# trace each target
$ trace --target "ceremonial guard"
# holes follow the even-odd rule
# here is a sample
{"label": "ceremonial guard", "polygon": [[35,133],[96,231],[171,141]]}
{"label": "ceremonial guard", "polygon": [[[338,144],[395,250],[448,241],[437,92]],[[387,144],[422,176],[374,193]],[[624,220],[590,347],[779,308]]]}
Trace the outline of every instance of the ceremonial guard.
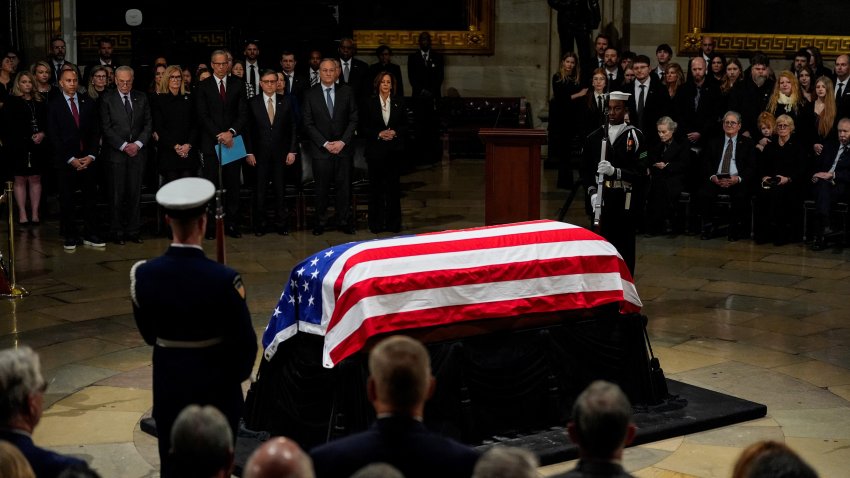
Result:
{"label": "ceremonial guard", "polygon": [[[607,127],[600,127],[588,136],[584,152],[582,175],[583,180],[588,189],[594,210],[594,221],[595,229],[616,248],[633,274],[635,266],[635,230],[634,217],[641,205],[633,199],[633,192],[646,180],[648,155],[643,134],[639,129],[625,123],[629,93],[613,92],[609,94]],[[604,157],[602,151],[604,141],[605,150]]]}
{"label": "ceremonial guard", "polygon": [[165,185],[157,192],[156,199],[166,212],[166,220],[172,229],[173,242],[164,255],[155,259],[136,263],[130,273],[131,295],[136,323],[145,341],[153,347],[153,416],[156,423],[163,477],[172,475],[169,469],[170,434],[173,423],[180,411],[189,404],[213,405],[226,415],[236,438],[244,403],[241,383],[250,376],[257,353],[257,341],[245,299],[245,291],[240,275],[235,271],[206,257],[201,247],[207,220],[206,207],[216,188],[210,181],[200,178],[181,178]]}

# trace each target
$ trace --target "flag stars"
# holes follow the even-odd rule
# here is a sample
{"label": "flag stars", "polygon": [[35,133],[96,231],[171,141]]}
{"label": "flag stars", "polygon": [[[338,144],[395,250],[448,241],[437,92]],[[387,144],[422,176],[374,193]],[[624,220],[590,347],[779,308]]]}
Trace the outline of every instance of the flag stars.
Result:
{"label": "flag stars", "polygon": [[287,303],[295,305],[295,298],[294,296],[290,296]]}
{"label": "flag stars", "polygon": [[302,303],[302,295],[300,294],[298,294],[297,299],[297,301],[299,304]]}
{"label": "flag stars", "polygon": [[328,250],[324,255],[329,258],[330,257],[334,254],[334,251],[332,250]]}
{"label": "flag stars", "polygon": [[311,260],[310,265],[313,267],[317,266],[316,265],[319,261],[319,257],[315,257],[315,258]]}
{"label": "flag stars", "polygon": [[290,282],[290,288],[292,288],[293,289],[297,287],[297,281],[293,279]]}
{"label": "flag stars", "polygon": [[305,280],[301,286],[305,292],[308,291],[309,287],[309,285],[308,281]]}
{"label": "flag stars", "polygon": [[300,269],[296,271],[298,277],[301,277],[305,271],[306,269],[303,267],[300,268]]}
{"label": "flag stars", "polygon": [[311,295],[308,299],[308,304],[309,306],[313,306],[315,301],[314,297]]}
{"label": "flag stars", "polygon": [[319,274],[319,273],[318,269],[317,269],[310,273],[311,279],[316,279]]}
{"label": "flag stars", "polygon": [[277,317],[282,313],[278,307],[276,307],[273,314],[273,317]]}

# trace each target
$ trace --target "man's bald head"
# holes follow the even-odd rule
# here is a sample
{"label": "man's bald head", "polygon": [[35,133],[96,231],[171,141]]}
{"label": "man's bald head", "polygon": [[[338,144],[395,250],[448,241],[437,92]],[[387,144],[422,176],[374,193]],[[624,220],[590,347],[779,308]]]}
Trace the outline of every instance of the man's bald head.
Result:
{"label": "man's bald head", "polygon": [[267,441],[253,452],[245,466],[243,477],[248,478],[314,478],[312,459],[300,447],[296,442],[284,437],[274,437]]}
{"label": "man's bald head", "polygon": [[409,337],[398,335],[385,339],[372,349],[369,359],[370,380],[373,384],[374,397],[370,397],[373,402],[377,401],[389,408],[388,412],[409,413],[422,406],[431,393],[433,378],[431,374],[430,358],[426,349],[421,343]]}

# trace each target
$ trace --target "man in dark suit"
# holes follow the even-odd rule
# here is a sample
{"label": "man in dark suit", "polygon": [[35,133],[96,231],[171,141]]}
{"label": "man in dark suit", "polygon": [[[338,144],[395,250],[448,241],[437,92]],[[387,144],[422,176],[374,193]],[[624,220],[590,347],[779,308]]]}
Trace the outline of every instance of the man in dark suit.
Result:
{"label": "man in dark suit", "polygon": [[731,109],[741,112],[743,119],[742,134],[752,137],[760,137],[760,132],[758,126],[758,117],[760,113],[766,110],[770,97],[774,88],[774,81],[769,76],[769,58],[762,54],[754,54],[750,61],[750,66],[744,74],[744,89],[738,104],[730,104]]}
{"label": "man in dark suit", "polygon": [[[656,128],[656,123],[664,111],[669,98],[661,82],[655,79],[650,70],[650,59],[644,55],[637,55],[633,63],[633,69],[635,73],[635,78],[633,82],[622,88],[623,91],[631,94],[628,101],[630,123],[642,131],[652,132]],[[647,134],[648,146],[655,145],[658,141],[658,136],[654,134]]]}
{"label": "man in dark suit", "polygon": [[[704,223],[701,239],[711,239],[715,231],[711,221],[713,217],[713,207],[719,194],[729,195],[731,199],[731,223],[729,227],[728,240],[734,241],[741,237],[746,220],[752,185],[750,184],[755,178],[754,141],[750,138],[739,134],[741,127],[741,116],[737,112],[729,111],[724,115],[723,122],[724,137],[710,141],[703,157],[703,166],[698,185],[698,206]],[[696,57],[695,62],[702,59]]]}
{"label": "man in dark suit", "polygon": [[86,66],[83,80],[85,85],[89,85],[89,81],[91,77],[93,69],[97,66],[103,66],[109,68],[114,72],[119,65],[116,59],[112,56],[113,50],[113,43],[111,39],[107,37],[101,37],[98,41],[98,59],[91,64]]}
{"label": "man in dark suit", "polygon": [[716,84],[708,80],[707,63],[700,57],[696,57],[691,61],[692,78],[681,87],[681,93],[676,96],[677,105],[675,111],[680,112],[679,129],[687,138],[691,146],[704,147],[717,133],[717,126],[719,90]]}
{"label": "man in dark suit", "polygon": [[390,73],[395,79],[396,90],[394,96],[404,98],[404,90],[403,79],[400,66],[396,64],[392,63],[392,50],[389,46],[381,44],[375,51],[378,61],[370,66],[368,77],[371,89],[378,74],[385,71]]}
{"label": "man in dark suit", "polygon": [[354,58],[356,51],[356,46],[352,38],[345,37],[340,40],[338,48],[339,59],[341,71],[338,79],[339,83],[350,86],[359,104],[371,95],[371,83],[368,77],[368,64],[361,60]]}
{"label": "man in dark suit", "polygon": [[60,36],[56,36],[51,41],[51,49],[47,59],[52,68],[53,78],[53,85],[56,87],[61,87],[60,82],[61,72],[66,64],[70,64],[65,60],[66,48],[65,40]]}
{"label": "man in dark suit", "polygon": [[625,471],[621,464],[624,448],[632,442],[636,433],[636,428],[632,421],[632,407],[627,397],[616,384],[599,380],[590,384],[577,398],[573,406],[572,415],[567,427],[568,434],[572,442],[579,446],[579,461],[574,470],[555,476],[557,478],[628,478],[633,477]]}
{"label": "man in dark suit", "polygon": [[314,236],[323,234],[328,223],[327,210],[331,183],[335,189],[335,203],[336,221],[338,228],[347,234],[355,234],[354,218],[350,209],[350,176],[353,163],[353,146],[354,132],[358,123],[358,108],[353,90],[342,83],[337,84],[336,80],[340,73],[338,64],[332,59],[324,59],[320,66],[320,84],[306,92],[303,108],[303,124],[308,139],[307,144],[313,161],[312,165],[316,182],[316,216],[313,232]]}
{"label": "man in dark suit", "polygon": [[245,43],[245,47],[243,52],[244,60],[246,89],[252,90],[252,97],[260,94],[261,90],[259,83],[262,72],[266,68],[265,63],[261,63],[259,59],[260,53],[259,45],[257,41],[250,40]]}
{"label": "man in dark suit", "polygon": [[815,202],[815,216],[813,221],[814,239],[812,250],[818,251],[827,248],[826,236],[829,230],[831,209],[836,202],[848,200],[848,183],[850,183],[850,119],[842,118],[838,124],[838,141],[831,141],[826,144],[820,155],[816,157],[815,173],[811,177],[813,194]]}
{"label": "man in dark suit", "polygon": [[610,46],[605,50],[604,57],[604,68],[608,83],[608,91],[618,91],[625,83],[624,72],[620,65],[619,50],[614,47]]}
{"label": "man in dark suit", "polygon": [[[58,172],[60,208],[60,232],[64,238],[64,250],[74,251],[77,245],[85,244],[94,247],[105,247],[105,243],[96,235],[96,207],[97,195],[95,158],[98,146],[98,126],[95,102],[89,96],[77,94],[78,78],[76,71],[64,70],[60,79],[62,94],[54,97],[48,105],[48,123],[47,136],[51,143],[54,156],[54,164]],[[76,215],[75,192],[81,190],[82,213],[85,221],[84,235],[80,239],[76,226]]]}
{"label": "man in dark suit", "polygon": [[126,240],[136,243],[142,243],[139,233],[140,223],[140,205],[142,181],[147,160],[152,129],[152,120],[150,104],[145,94],[133,89],[134,72],[129,66],[121,66],[115,72],[116,89],[104,94],[100,103],[100,120],[103,133],[103,150],[107,168],[107,179],[111,221],[110,234],[116,244],[123,245]]}
{"label": "man in dark suit", "polygon": [[[195,93],[198,116],[201,126],[201,152],[203,156],[203,175],[217,185],[219,176],[219,159],[216,153],[217,148],[232,147],[234,137],[243,133],[248,122],[247,105],[245,83],[237,77],[229,74],[229,65],[226,52],[222,50],[215,50],[210,58],[214,75],[199,83]],[[230,237],[241,238],[239,207],[241,161],[235,161],[222,167],[222,183],[219,187],[225,189],[225,216],[226,232]],[[213,234],[212,229],[207,231],[207,238],[212,238]],[[210,221],[211,228],[214,222]]]}
{"label": "man in dark suit", "polygon": [[265,70],[261,75],[262,94],[251,98],[248,102],[250,125],[246,137],[247,165],[256,168],[256,175],[254,221],[254,235],[261,236],[265,234],[265,203],[267,188],[270,181],[275,195],[275,211],[276,227],[279,234],[288,235],[288,214],[284,204],[285,170],[295,162],[297,149],[296,134],[296,123],[291,101],[292,95],[286,96],[276,94],[277,73],[272,70]]}
{"label": "man in dark suit", "polygon": [[409,337],[397,335],[381,341],[369,354],[369,378],[367,384],[367,396],[375,409],[378,419],[370,429],[314,448],[310,453],[313,460],[317,478],[350,476],[365,465],[377,462],[385,462],[397,468],[405,477],[470,477],[479,454],[473,449],[428,431],[422,422],[425,404],[436,389],[428,352],[421,343]]}
{"label": "man in dark suit", "polygon": [[436,111],[437,103],[441,97],[442,84],[444,80],[444,63],[443,56],[432,50],[432,40],[429,32],[421,32],[418,39],[419,49],[408,56],[408,76],[411,87],[412,106],[414,115],[414,135],[416,143],[412,149],[418,155],[417,162],[421,164],[426,164],[438,161],[442,155],[442,145],[440,139],[439,123]]}
{"label": "man in dark suit", "polygon": [[88,468],[84,460],[59,454],[36,446],[33,441],[32,435],[42,415],[47,385],[42,375],[38,355],[28,346],[0,350],[0,389],[3,393],[3,400],[0,400],[0,440],[8,442],[17,447],[29,463],[38,478],[55,478],[64,470],[70,467]]}
{"label": "man in dark suit", "polygon": [[297,63],[294,52],[289,51],[285,51],[281,53],[280,62],[281,71],[284,73],[286,82],[286,94],[295,96],[300,102],[303,97],[303,93],[310,87],[310,80],[308,75],[297,73],[296,68]]}
{"label": "man in dark suit", "polygon": [[246,293],[240,275],[232,269],[207,258],[201,246],[207,221],[204,211],[215,190],[213,183],[203,178],[180,178],[165,185],[156,193],[157,201],[165,210],[166,218],[173,235],[173,243],[163,256],[147,261],[139,261],[130,270],[130,289],[135,322],[144,341],[153,347],[153,417],[156,423],[162,477],[174,476],[170,467],[171,429],[178,415],[188,404],[213,405],[226,416],[231,430],[237,430],[244,403],[241,384],[251,375],[257,351],[257,341],[246,300]]}
{"label": "man in dark suit", "polygon": [[252,453],[245,465],[243,477],[248,478],[275,478],[279,477],[298,478],[313,478],[315,475],[311,458],[295,441],[282,436],[276,436],[265,442]]}

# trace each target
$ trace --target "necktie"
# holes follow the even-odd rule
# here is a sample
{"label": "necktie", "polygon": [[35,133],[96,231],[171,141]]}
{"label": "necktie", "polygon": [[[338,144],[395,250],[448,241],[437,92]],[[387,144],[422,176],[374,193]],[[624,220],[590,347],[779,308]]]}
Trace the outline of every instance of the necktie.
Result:
{"label": "necktie", "polygon": [[76,125],[79,129],[80,123],[80,118],[78,109],[76,105],[75,98],[76,97],[72,96],[69,99],[71,111]]}
{"label": "necktie", "polygon": [[643,112],[645,104],[645,89],[646,85],[641,84],[640,87],[640,91],[639,95],[637,108],[639,117],[642,117]]}
{"label": "necktie", "polygon": [[838,90],[836,94],[836,98],[841,98],[843,94],[844,88],[844,82],[840,82],[838,83],[839,87]]}
{"label": "necktie", "polygon": [[696,112],[698,109],[701,95],[701,91],[700,87],[697,87],[695,96],[694,101],[694,111]]}
{"label": "necktie", "polygon": [[598,109],[601,113],[603,109],[603,99],[602,95],[598,95],[597,97],[597,101]]}
{"label": "necktie", "polygon": [[219,80],[219,92],[222,102],[226,101],[226,93],[224,84],[224,80],[222,79],[223,80]]}
{"label": "necktie", "polygon": [[427,64],[428,60],[428,54],[427,52],[423,52],[423,59],[426,64]]}
{"label": "necktie", "polygon": [[841,146],[837,155],[829,171],[830,173],[834,173],[838,163],[844,154],[846,150],[847,146]]}
{"label": "necktie", "polygon": [[331,96],[331,92],[332,88],[328,87],[327,89],[326,87],[326,101],[329,113],[332,118],[333,116],[334,106],[333,101]]}
{"label": "necktie", "polygon": [[613,84],[614,78],[613,73],[609,73],[609,87]]}
{"label": "necktie", "polygon": [[124,109],[127,115],[128,119],[132,120],[133,111],[129,100],[129,96],[127,95],[123,95],[123,101]]}
{"label": "necktie", "polygon": [[345,84],[349,82],[349,78],[350,70],[348,62],[345,62],[343,72]]}
{"label": "necktie", "polygon": [[271,97],[269,97],[267,101],[267,111],[270,124],[274,122],[274,113],[275,115],[273,101]]}
{"label": "necktie", "polygon": [[293,80],[293,74],[288,74],[286,80],[286,90],[288,94],[292,94]]}
{"label": "necktie", "polygon": [[731,162],[733,151],[732,139],[730,137],[727,141],[722,160],[720,171],[721,174],[730,174]]}
{"label": "necktie", "polygon": [[311,87],[318,83],[318,73],[314,71],[311,71]]}
{"label": "necktie", "polygon": [[249,79],[250,79],[251,88],[256,94],[257,90],[257,86],[258,84],[256,74],[256,66],[252,64],[251,66],[250,64],[250,75]]}

